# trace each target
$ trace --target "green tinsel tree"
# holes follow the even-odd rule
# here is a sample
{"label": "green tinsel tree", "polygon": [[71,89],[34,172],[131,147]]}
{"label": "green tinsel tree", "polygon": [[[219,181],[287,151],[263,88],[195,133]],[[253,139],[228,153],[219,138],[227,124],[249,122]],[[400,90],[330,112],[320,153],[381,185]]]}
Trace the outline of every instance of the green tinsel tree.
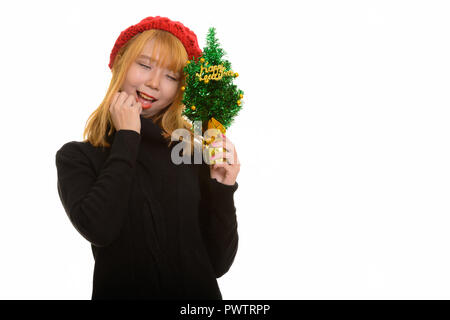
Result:
{"label": "green tinsel tree", "polygon": [[232,123],[234,118],[242,107],[242,100],[244,92],[238,88],[233,82],[238,75],[231,68],[231,63],[227,60],[223,58],[226,53],[221,47],[216,37],[215,28],[209,28],[207,39],[207,44],[203,51],[203,55],[198,59],[189,60],[184,69],[186,76],[186,85],[182,90],[184,89],[183,103],[186,107],[182,113],[192,122],[197,121],[202,121],[202,133],[208,129],[208,121],[213,118],[219,122],[225,129],[229,128]]}

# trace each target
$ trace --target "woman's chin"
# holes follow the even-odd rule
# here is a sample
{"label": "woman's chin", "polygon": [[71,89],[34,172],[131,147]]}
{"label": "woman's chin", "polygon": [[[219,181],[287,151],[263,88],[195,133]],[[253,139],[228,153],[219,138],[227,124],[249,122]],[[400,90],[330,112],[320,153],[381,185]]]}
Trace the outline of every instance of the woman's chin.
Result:
{"label": "woman's chin", "polygon": [[148,110],[146,111],[147,110],[143,110],[142,109],[141,114],[144,118],[149,118],[153,116],[153,113],[148,112]]}

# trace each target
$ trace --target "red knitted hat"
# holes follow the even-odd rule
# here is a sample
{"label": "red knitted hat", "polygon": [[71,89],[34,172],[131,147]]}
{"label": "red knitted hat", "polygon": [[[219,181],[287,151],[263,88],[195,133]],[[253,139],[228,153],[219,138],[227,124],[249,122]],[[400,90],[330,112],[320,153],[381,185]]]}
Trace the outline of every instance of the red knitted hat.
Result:
{"label": "red knitted hat", "polygon": [[181,23],[176,21],[172,21],[165,17],[155,16],[157,17],[147,17],[137,24],[133,25],[122,31],[115,43],[110,55],[109,69],[112,69],[115,57],[122,46],[126,44],[133,36],[144,31],[152,29],[158,29],[170,32],[180,40],[186,49],[188,55],[188,59],[192,59],[194,57],[198,58],[203,54],[199,47],[196,34]]}

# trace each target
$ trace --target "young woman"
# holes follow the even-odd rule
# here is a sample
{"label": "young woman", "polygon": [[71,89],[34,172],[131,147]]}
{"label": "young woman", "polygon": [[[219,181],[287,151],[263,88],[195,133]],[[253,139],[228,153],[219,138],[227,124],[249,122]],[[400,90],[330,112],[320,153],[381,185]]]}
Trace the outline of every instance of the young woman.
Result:
{"label": "young woman", "polygon": [[171,151],[178,142],[172,143],[170,137],[175,129],[192,127],[181,115],[183,108],[181,87],[184,83],[183,67],[188,60],[201,55],[196,35],[182,24],[162,17],[149,17],[121,32],[111,53],[109,66],[112,71],[112,79],[103,101],[88,119],[82,142],[72,141],[63,145],[56,153],[59,196],[70,221],[82,236],[91,243],[95,261],[92,299],[223,299],[216,280],[228,271],[234,260],[238,245],[237,219],[233,196],[238,187],[236,180],[240,166],[234,145],[225,136],[215,146],[226,146],[226,152],[219,154],[226,161],[214,165],[174,164],[171,160]]}

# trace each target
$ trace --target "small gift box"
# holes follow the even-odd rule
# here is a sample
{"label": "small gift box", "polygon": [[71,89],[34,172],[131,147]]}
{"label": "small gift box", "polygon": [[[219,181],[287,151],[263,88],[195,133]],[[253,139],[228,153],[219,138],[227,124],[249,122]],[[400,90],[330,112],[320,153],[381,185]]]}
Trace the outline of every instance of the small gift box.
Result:
{"label": "small gift box", "polygon": [[215,147],[211,146],[212,143],[217,142],[223,142],[222,134],[225,134],[226,130],[222,124],[214,118],[211,118],[208,122],[208,131],[205,132],[204,138],[205,150],[204,154],[206,158],[206,162],[209,164],[221,163],[225,162],[223,158],[212,159],[212,157],[221,152],[225,152],[225,149],[222,147]]}

